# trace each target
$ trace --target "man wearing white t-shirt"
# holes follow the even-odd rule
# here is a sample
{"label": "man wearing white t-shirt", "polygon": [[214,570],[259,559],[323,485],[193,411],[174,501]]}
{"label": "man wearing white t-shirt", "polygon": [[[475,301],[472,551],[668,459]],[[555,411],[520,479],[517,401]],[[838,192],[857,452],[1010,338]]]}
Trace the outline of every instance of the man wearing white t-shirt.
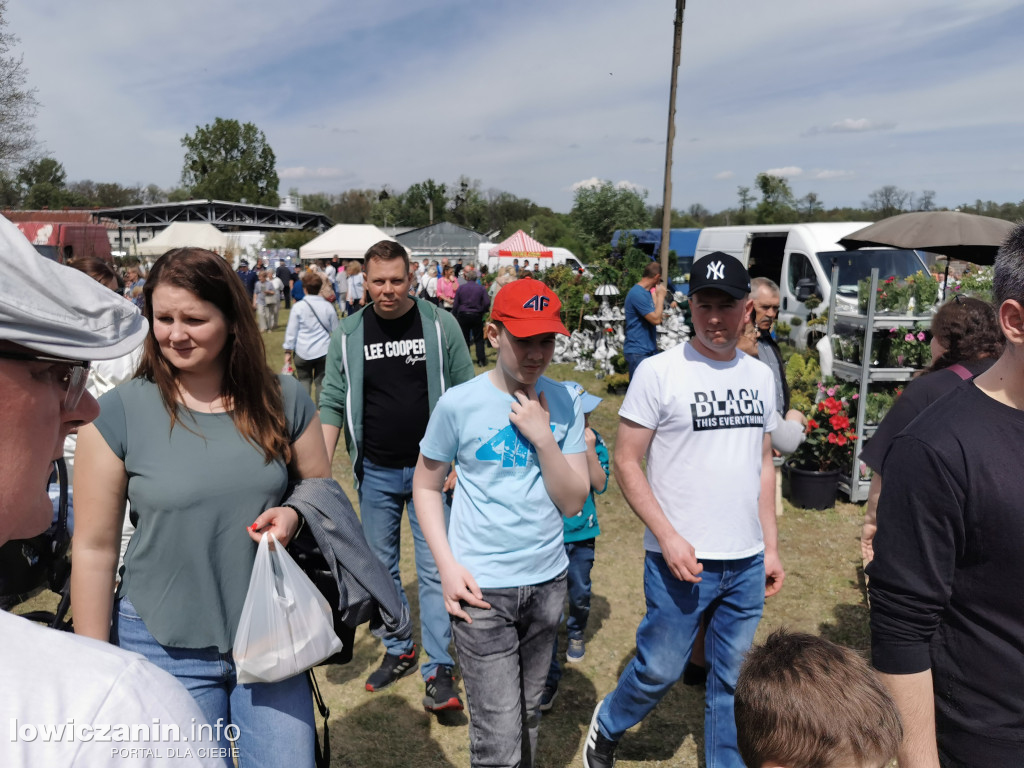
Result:
{"label": "man wearing white t-shirt", "polygon": [[[648,610],[636,634],[637,651],[619,679],[616,689],[595,707],[582,759],[586,768],[611,768],[619,738],[647,715],[681,675],[703,615],[707,622],[706,650],[708,666],[704,751],[708,768],[744,768],[737,746],[733,707],[733,692],[744,653],[750,648],[766,598],[778,592],[785,576],[778,553],[770,432],[778,425],[771,369],[735,348],[750,308],[748,272],[737,259],[717,251],[693,263],[689,295],[695,338],[640,363],[621,408],[614,463],[616,478],[628,503],[647,527],[644,538],[646,554],[644,584]],[[646,476],[641,461],[647,457]]]}

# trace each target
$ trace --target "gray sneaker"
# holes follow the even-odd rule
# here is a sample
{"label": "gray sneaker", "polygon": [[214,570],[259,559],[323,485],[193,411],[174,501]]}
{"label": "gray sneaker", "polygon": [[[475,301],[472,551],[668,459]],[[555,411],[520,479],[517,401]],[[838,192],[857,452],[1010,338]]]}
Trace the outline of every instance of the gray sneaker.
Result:
{"label": "gray sneaker", "polygon": [[539,708],[541,712],[547,712],[552,709],[558,690],[557,685],[546,685],[543,689]]}
{"label": "gray sneaker", "polygon": [[571,663],[577,663],[583,660],[585,656],[585,643],[582,638],[578,639],[570,638],[568,640],[566,655],[566,660]]}

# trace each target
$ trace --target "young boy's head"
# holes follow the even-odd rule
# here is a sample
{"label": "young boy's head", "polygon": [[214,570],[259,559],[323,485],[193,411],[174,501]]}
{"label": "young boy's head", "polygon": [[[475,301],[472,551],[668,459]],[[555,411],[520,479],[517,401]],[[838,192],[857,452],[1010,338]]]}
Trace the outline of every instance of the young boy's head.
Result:
{"label": "young boy's head", "polygon": [[589,415],[602,402],[602,398],[596,396],[589,393],[579,383],[571,381],[562,382],[569,391],[580,399],[582,411],[585,417],[585,424],[589,427]]}
{"label": "young boy's head", "polygon": [[903,731],[898,709],[882,683],[864,660],[853,651],[813,635],[777,630],[762,645],[751,648],[742,666],[735,691],[735,716],[739,750],[747,768],[881,768],[895,756],[902,739]]}
{"label": "young boy's head", "polygon": [[543,282],[535,280],[517,280],[504,285],[495,296],[487,331],[487,336],[492,346],[498,350],[497,369],[508,378],[531,387],[548,367],[554,352],[554,342],[556,334],[569,335],[560,318],[561,304],[556,294]]}

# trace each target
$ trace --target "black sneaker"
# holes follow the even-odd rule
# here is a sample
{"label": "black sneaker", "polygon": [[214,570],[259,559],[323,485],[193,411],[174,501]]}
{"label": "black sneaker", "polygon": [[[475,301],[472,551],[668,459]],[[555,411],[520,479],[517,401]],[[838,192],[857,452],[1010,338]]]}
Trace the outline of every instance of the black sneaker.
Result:
{"label": "black sneaker", "polygon": [[539,708],[541,712],[546,712],[552,709],[558,690],[557,685],[545,685],[543,689]]}
{"label": "black sneaker", "polygon": [[423,700],[423,707],[431,712],[450,711],[463,711],[463,704],[455,689],[452,668],[446,665],[439,665],[436,669],[434,676],[426,680],[426,695]]}
{"label": "black sneaker", "polygon": [[598,716],[603,700],[595,708],[585,742],[583,750],[583,768],[613,768],[615,761],[614,755],[619,742],[603,737],[598,728]]}
{"label": "black sneaker", "polygon": [[373,672],[367,680],[365,686],[367,691],[376,692],[385,689],[400,679],[416,670],[418,666],[418,647],[414,644],[412,650],[405,654],[400,655],[386,654],[377,670]]}

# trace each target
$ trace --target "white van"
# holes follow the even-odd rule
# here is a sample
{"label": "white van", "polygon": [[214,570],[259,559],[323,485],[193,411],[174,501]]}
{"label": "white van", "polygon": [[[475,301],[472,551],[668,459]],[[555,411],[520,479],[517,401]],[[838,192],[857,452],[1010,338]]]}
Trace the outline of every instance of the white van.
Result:
{"label": "white van", "polygon": [[[583,266],[570,250],[558,247],[551,247],[552,257],[540,259],[517,258],[521,268],[525,261],[529,261],[532,269],[539,265],[541,270],[554,266],[564,264],[577,271],[582,270]],[[486,265],[492,274],[502,266],[513,264],[514,258],[505,256],[499,257],[493,257],[489,255],[489,250],[498,244],[489,242],[478,244],[477,264]]]}
{"label": "white van", "polygon": [[[807,321],[812,313],[804,304],[813,296],[826,306],[830,300],[832,263],[839,265],[837,311],[857,311],[857,282],[870,275],[872,268],[878,267],[880,281],[890,276],[905,277],[928,268],[917,251],[885,248],[847,251],[837,241],[872,222],[844,222],[714,227],[702,229],[697,242],[694,259],[719,251],[733,255],[747,267],[751,277],[766,277],[779,284],[781,305],[779,319],[792,327],[791,336],[800,348],[807,343]],[[795,326],[793,318],[800,318]]]}

